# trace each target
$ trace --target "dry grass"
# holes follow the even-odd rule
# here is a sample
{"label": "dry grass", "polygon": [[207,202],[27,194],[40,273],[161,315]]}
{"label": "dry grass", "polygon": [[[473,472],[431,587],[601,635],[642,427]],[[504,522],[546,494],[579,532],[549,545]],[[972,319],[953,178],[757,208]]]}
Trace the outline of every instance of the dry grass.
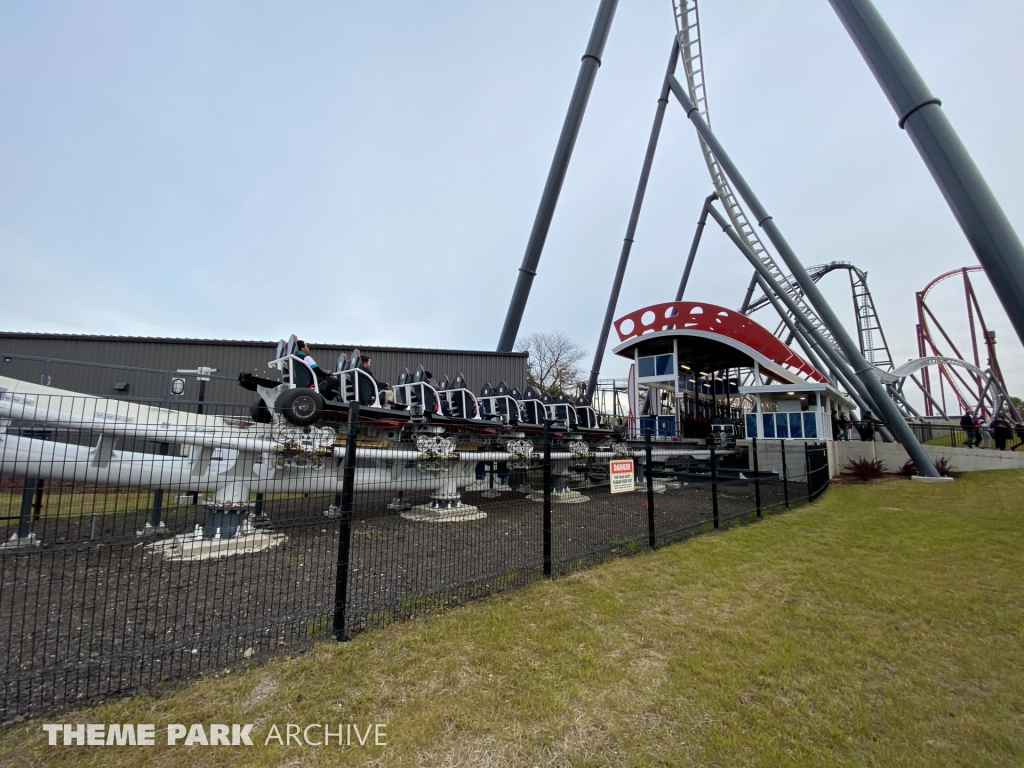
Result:
{"label": "dry grass", "polygon": [[711,535],[425,619],[365,634],[344,645],[322,644],[306,655],[191,684],[161,697],[139,697],[53,718],[57,722],[255,723],[256,742],[261,744],[271,723],[387,723],[388,747],[112,748],[47,747],[40,723],[26,723],[3,731],[0,761],[8,765],[198,766],[379,765],[455,766],[894,765],[1020,765],[1024,760],[1024,472],[974,473],[947,485],[903,481],[836,488],[814,506],[716,535]]}

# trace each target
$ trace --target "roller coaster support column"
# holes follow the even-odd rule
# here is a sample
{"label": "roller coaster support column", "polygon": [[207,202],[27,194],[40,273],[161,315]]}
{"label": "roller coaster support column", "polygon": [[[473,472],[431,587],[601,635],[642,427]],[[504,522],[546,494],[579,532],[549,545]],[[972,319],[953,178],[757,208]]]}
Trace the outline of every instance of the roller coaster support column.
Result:
{"label": "roller coaster support column", "polygon": [[946,414],[940,403],[934,398],[929,390],[925,388],[921,381],[920,381],[911,373],[909,377],[918,387],[923,393],[927,400],[939,413],[944,420],[949,418]]}
{"label": "roller coaster support column", "polygon": [[[836,349],[820,335],[816,335],[812,329],[797,321],[797,329],[808,337],[824,358],[830,361],[832,370],[862,412],[882,413],[862,384]],[[884,426],[879,426],[878,431],[882,436],[883,442],[892,443],[894,439]]]}
{"label": "roller coaster support column", "polygon": [[617,0],[601,0],[590,38],[582,60],[574,90],[545,185],[498,344],[497,352],[509,352],[513,349],[540,258],[594,82],[617,5]]}
{"label": "roller coaster support column", "polygon": [[791,315],[779,302],[767,283],[761,275],[755,272],[754,277],[756,282],[761,288],[768,300],[776,311],[787,328],[795,338],[811,364],[818,370],[827,375],[831,373],[834,378],[831,366],[826,367],[818,357],[807,340],[797,328]]}
{"label": "roller coaster support column", "polygon": [[686,262],[680,284],[675,299],[676,302],[681,301],[687,285],[692,267],[705,225],[708,213],[708,208],[711,203],[718,198],[717,191],[706,198],[705,203],[698,221],[697,227]]}
{"label": "roller coaster support column", "polygon": [[646,152],[619,258],[618,264],[598,341],[586,391],[587,397],[592,398],[596,389],[597,381],[606,347],[608,337],[630,253],[652,166],[662,126],[669,93],[667,78],[674,73],[679,56],[678,40],[673,36],[673,44],[664,82],[658,102]]}
{"label": "roller coaster support column", "polygon": [[[849,393],[862,411],[876,410],[858,382],[832,347],[815,329],[801,326],[797,319],[796,326],[805,332],[825,360],[829,361],[829,367]],[[708,206],[709,213],[716,221],[753,266],[763,285],[774,286],[771,274],[745,241],[736,233],[729,220],[712,206]],[[772,289],[767,295],[774,293],[783,304],[793,318],[801,317],[800,310],[789,294],[784,291]]]}
{"label": "roller coaster support column", "polygon": [[753,296],[753,293],[757,283],[757,273],[755,272],[751,279],[739,312],[742,314],[746,314]]}
{"label": "roller coaster support column", "polygon": [[888,396],[854,341],[844,327],[766,210],[748,185],[690,99],[688,94],[674,76],[670,76],[670,88],[686,110],[687,115],[718,161],[723,170],[749,207],[755,219],[764,230],[789,269],[793,277],[820,318],[838,344],[867,393],[877,407],[876,415],[880,415],[906,450],[922,476],[936,478],[940,475],[893,401]]}
{"label": "roller coaster support column", "polygon": [[918,72],[870,0],[828,0],[858,48],[897,115],[899,126],[907,132],[933,177],[989,278],[1020,340],[1024,344],[1024,247],[977,167],[942,110],[940,101],[932,95]]}

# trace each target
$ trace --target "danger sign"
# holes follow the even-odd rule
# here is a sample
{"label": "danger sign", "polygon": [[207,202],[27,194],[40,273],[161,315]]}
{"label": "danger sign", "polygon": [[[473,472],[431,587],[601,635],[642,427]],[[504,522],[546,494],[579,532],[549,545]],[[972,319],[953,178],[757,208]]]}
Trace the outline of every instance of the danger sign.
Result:
{"label": "danger sign", "polygon": [[626,460],[612,460],[610,463],[610,487],[611,493],[629,492],[634,490],[634,463],[632,459]]}

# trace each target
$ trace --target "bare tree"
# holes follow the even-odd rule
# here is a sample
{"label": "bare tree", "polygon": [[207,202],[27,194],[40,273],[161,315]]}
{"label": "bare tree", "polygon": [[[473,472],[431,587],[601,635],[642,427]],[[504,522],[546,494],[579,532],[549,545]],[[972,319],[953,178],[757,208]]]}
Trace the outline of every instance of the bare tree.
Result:
{"label": "bare tree", "polygon": [[560,391],[571,391],[581,380],[580,362],[588,353],[565,334],[560,332],[533,333],[518,340],[515,346],[516,351],[529,353],[528,364],[528,383],[541,390],[555,394]]}

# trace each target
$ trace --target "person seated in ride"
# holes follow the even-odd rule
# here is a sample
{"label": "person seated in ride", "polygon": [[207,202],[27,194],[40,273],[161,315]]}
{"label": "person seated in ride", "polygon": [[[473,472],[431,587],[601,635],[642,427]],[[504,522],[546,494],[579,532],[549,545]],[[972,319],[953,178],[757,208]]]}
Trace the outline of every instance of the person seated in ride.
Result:
{"label": "person seated in ride", "polygon": [[362,371],[373,379],[377,387],[379,394],[383,396],[383,401],[379,403],[386,408],[394,408],[394,394],[388,383],[376,380],[372,371],[372,358],[368,355],[362,358],[360,367]]}
{"label": "person seated in ride", "polygon": [[332,378],[331,374],[320,368],[313,357],[311,356],[308,344],[302,340],[297,340],[296,343],[297,356],[310,367],[318,383],[324,382],[328,382],[328,388],[330,387],[329,382]]}

